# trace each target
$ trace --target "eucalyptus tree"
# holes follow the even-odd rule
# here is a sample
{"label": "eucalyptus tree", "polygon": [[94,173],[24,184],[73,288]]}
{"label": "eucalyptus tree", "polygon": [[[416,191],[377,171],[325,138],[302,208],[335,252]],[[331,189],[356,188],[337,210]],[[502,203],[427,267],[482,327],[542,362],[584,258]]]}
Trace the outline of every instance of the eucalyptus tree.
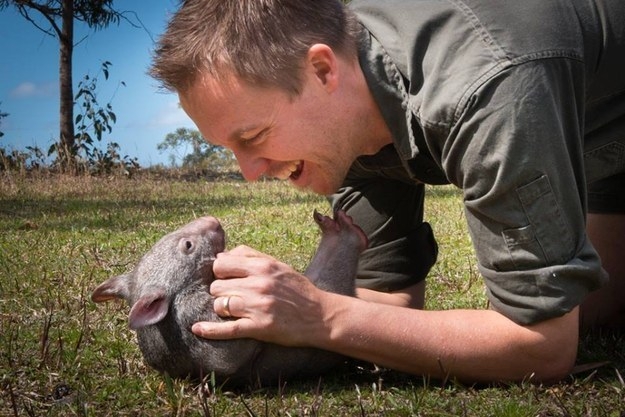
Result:
{"label": "eucalyptus tree", "polygon": [[118,24],[122,18],[126,20],[123,12],[119,12],[113,8],[113,0],[0,0],[0,10],[10,7],[14,8],[30,23],[39,30],[48,35],[57,38],[59,42],[59,86],[60,98],[59,109],[60,119],[58,143],[54,144],[59,164],[64,169],[73,170],[75,165],[74,157],[78,151],[74,128],[74,100],[72,70],[73,49],[75,44],[74,37],[74,22],[80,22],[95,30],[104,28],[113,23]]}

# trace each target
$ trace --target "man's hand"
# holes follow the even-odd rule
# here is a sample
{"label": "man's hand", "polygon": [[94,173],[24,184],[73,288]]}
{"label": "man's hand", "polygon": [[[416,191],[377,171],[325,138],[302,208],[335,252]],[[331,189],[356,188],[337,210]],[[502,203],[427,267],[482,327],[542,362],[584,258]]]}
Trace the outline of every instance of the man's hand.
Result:
{"label": "man's hand", "polygon": [[320,291],[307,278],[289,266],[267,255],[245,246],[240,246],[228,252],[220,253],[214,263],[213,269],[216,279],[211,285],[210,292],[215,297],[214,306],[215,312],[222,317],[230,317],[234,319],[219,323],[211,322],[199,322],[193,326],[192,331],[199,336],[212,339],[252,338],[264,341],[290,346],[307,345],[308,335],[324,321],[317,306]]}

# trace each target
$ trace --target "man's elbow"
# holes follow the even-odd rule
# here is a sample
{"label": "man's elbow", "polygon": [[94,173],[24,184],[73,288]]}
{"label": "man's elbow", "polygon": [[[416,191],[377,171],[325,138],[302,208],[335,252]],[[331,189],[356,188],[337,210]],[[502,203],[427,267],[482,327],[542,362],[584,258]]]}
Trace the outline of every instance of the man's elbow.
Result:
{"label": "man's elbow", "polygon": [[535,362],[535,369],[533,372],[532,380],[536,382],[554,382],[569,376],[576,362],[578,348],[579,336],[579,330],[578,308],[577,308],[561,317],[549,320],[532,326],[531,330],[534,332],[538,339],[537,343],[530,348],[531,354]]}
{"label": "man's elbow", "polygon": [[577,352],[568,352],[567,348],[558,354],[545,358],[542,362],[545,366],[538,366],[532,379],[533,382],[547,383],[560,381],[570,375],[575,364]]}

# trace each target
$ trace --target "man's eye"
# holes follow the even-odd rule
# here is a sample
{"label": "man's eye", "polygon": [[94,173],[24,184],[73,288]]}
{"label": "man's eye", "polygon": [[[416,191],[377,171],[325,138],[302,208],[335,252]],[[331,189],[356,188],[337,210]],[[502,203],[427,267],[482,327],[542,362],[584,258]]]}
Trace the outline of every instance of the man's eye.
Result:
{"label": "man's eye", "polygon": [[242,138],[242,144],[245,145],[251,145],[257,143],[263,139],[265,135],[266,131],[264,130],[257,134],[252,137],[246,138]]}

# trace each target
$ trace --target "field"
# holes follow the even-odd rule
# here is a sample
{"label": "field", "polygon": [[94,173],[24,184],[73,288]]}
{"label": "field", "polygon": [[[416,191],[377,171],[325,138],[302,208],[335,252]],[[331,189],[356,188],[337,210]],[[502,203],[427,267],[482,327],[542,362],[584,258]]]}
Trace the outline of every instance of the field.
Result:
{"label": "field", "polygon": [[[270,254],[303,271],[320,237],[311,217],[313,208],[328,213],[327,203],[321,197],[300,193],[283,183],[271,181],[249,184],[233,179],[188,178],[147,173],[133,178],[4,175],[0,180],[0,380],[0,416],[542,416],[625,416],[625,341],[621,335],[602,334],[584,338],[580,346],[578,372],[558,384],[546,386],[527,383],[471,386],[403,374],[359,362],[348,362],[334,373],[313,381],[288,382],[279,387],[233,392],[223,390],[208,381],[198,384],[165,378],[145,365],[127,323],[128,308],[120,302],[97,306],[89,300],[92,288],[110,276],[126,272],[159,237],[198,216],[210,214],[220,218],[227,233],[229,248],[243,243]],[[429,188],[426,214],[439,240],[441,259],[428,276],[427,309],[486,308],[486,300],[464,223],[461,197],[452,187]]]}

